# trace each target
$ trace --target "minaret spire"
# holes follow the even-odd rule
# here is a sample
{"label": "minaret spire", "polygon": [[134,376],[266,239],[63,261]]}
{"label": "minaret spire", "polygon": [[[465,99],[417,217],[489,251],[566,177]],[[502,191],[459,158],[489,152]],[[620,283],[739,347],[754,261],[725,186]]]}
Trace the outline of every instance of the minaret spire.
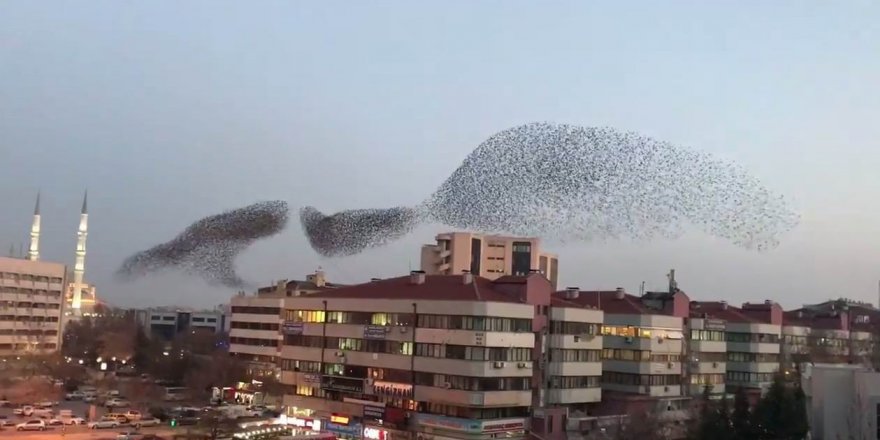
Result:
{"label": "minaret spire", "polygon": [[85,268],[86,244],[88,224],[87,201],[87,190],[84,195],[79,226],[77,234],[77,241],[76,256],[74,268],[74,278],[72,287],[73,291],[71,301],[71,306],[75,315],[79,316],[81,312],[83,283],[83,279]]}
{"label": "minaret spire", "polygon": [[41,225],[40,204],[40,192],[38,191],[36,199],[31,230],[30,233],[30,239],[28,256],[28,260],[35,261],[39,260],[39,242]]}

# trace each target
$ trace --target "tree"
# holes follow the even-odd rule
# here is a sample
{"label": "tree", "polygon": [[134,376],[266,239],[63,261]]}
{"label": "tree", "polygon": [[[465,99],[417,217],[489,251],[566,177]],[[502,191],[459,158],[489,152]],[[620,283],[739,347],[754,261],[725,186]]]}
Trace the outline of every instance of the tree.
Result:
{"label": "tree", "polygon": [[737,439],[752,439],[754,433],[752,425],[749,401],[744,388],[738,387],[735,391],[733,412],[731,416],[731,423],[733,435]]}
{"label": "tree", "polygon": [[211,396],[212,387],[224,387],[245,379],[247,374],[247,369],[242,362],[226,353],[215,353],[213,356],[198,358],[193,366],[184,377],[184,383],[190,391],[194,399],[207,401]]}
{"label": "tree", "polygon": [[214,409],[207,412],[199,418],[198,429],[205,434],[205,437],[211,440],[215,440],[221,437],[231,437],[231,435],[239,427],[236,421],[227,417],[220,411]]}
{"label": "tree", "polygon": [[777,374],[767,392],[758,403],[753,414],[753,425],[756,429],[756,438],[770,440],[800,440],[804,438],[809,430],[806,411],[806,400],[800,386],[786,387],[782,374]]}
{"label": "tree", "polygon": [[710,388],[708,384],[704,389],[701,400],[699,410],[692,424],[688,437],[693,440],[735,440],[731,429],[731,423],[729,406],[725,395],[717,404],[712,402]]}
{"label": "tree", "polygon": [[805,394],[799,383],[792,392],[793,396],[792,400],[793,404],[793,419],[791,429],[792,438],[797,439],[801,439],[806,438],[809,432],[809,424],[807,410],[807,402]]}

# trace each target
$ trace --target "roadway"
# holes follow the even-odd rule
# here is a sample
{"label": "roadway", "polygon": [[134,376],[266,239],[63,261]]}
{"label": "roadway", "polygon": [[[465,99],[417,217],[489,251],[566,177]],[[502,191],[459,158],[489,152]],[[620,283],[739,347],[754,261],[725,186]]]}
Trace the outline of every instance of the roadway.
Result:
{"label": "roadway", "polygon": [[[16,431],[11,427],[7,427],[0,433],[0,437],[5,438],[21,438],[24,440],[56,440],[60,439],[71,440],[86,440],[99,439],[116,440],[117,434],[130,430],[125,427],[113,429],[106,429],[94,430],[83,427],[67,427],[63,430],[57,427],[43,432],[35,431]],[[170,428],[166,426],[161,427],[141,428],[138,432],[142,434],[152,434],[160,437],[164,439],[171,439],[174,434],[182,434],[186,432],[186,427],[176,428]]]}

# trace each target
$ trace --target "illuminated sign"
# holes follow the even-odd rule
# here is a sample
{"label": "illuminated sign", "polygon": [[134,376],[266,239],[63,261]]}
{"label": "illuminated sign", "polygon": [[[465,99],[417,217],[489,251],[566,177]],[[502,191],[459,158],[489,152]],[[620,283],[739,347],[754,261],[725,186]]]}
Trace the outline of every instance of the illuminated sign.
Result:
{"label": "illuminated sign", "polygon": [[321,384],[321,388],[327,390],[340,391],[347,392],[362,393],[364,389],[364,380],[362,379],[351,378],[325,375]]}
{"label": "illuminated sign", "polygon": [[412,385],[380,381],[375,381],[373,384],[373,391],[377,394],[400,397],[412,397],[413,388]]}
{"label": "illuminated sign", "polygon": [[363,414],[364,418],[374,419],[378,420],[382,420],[385,415],[385,408],[380,406],[366,405],[363,408]]}
{"label": "illuminated sign", "polygon": [[286,321],[281,325],[282,334],[287,335],[299,335],[303,334],[303,327],[304,329],[303,323],[299,322],[294,322]]}
{"label": "illuminated sign", "polygon": [[313,431],[321,431],[321,420],[299,418],[286,416],[282,414],[279,420],[282,424],[290,425],[302,428],[309,428]]}
{"label": "illuminated sign", "polygon": [[368,325],[364,327],[364,334],[363,332],[364,339],[374,339],[381,340],[386,338],[386,334],[388,329],[384,326],[372,325]]}
{"label": "illuminated sign", "polygon": [[370,440],[386,440],[386,431],[384,430],[372,427],[365,427],[363,430],[363,438]]}
{"label": "illuminated sign", "polygon": [[416,420],[419,425],[455,431],[460,431],[474,433],[499,433],[521,431],[525,429],[525,419],[510,419],[486,421],[422,414],[418,414]]}
{"label": "illuminated sign", "polygon": [[338,415],[331,415],[330,420],[333,423],[344,425],[348,425],[350,421],[350,418],[346,416]]}

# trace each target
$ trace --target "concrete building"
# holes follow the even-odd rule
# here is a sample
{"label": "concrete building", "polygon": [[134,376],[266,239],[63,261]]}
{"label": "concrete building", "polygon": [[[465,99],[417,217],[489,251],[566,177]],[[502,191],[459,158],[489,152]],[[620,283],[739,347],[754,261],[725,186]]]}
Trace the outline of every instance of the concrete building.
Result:
{"label": "concrete building", "polygon": [[764,391],[772,383],[773,377],[780,369],[780,348],[783,312],[781,307],[776,303],[768,300],[761,304],[744,303],[742,309],[729,305],[725,302],[694,302],[691,306],[692,313],[698,313],[707,317],[725,321],[725,334],[727,355],[726,364],[726,383],[729,393],[736,387],[741,387],[758,394]]}
{"label": "concrete building", "polygon": [[306,276],[306,280],[281,280],[270,286],[258,288],[256,292],[249,295],[241,292],[230,300],[230,327],[229,332],[230,340],[229,353],[249,363],[250,374],[259,375],[277,374],[282,335],[281,331],[282,317],[281,310],[284,298],[301,296],[339,287],[339,285],[328,282],[323,271],[319,270]]}
{"label": "concrete building", "polygon": [[63,264],[34,260],[0,257],[0,357],[55,351],[59,348],[62,334],[63,290],[66,283],[66,269]]}
{"label": "concrete building", "polygon": [[530,425],[563,426],[563,416],[552,407],[586,405],[600,400],[598,351],[602,338],[597,334],[601,313],[566,299],[554,300],[550,283],[541,275],[501,277],[493,281],[467,273],[460,275],[427,275],[419,271],[405,276],[283,299],[281,365],[281,381],[296,391],[284,398],[288,420],[311,427],[316,424],[344,438],[391,439],[436,439],[523,438]]}
{"label": "concrete building", "polygon": [[863,440],[880,438],[880,373],[861,366],[853,365],[807,364],[801,378],[803,388],[807,398],[807,405],[811,440],[857,439]]}
{"label": "concrete building", "polygon": [[436,235],[436,244],[423,245],[421,251],[421,270],[430,275],[457,275],[467,271],[474,275],[493,280],[506,275],[525,276],[536,270],[546,276],[555,290],[558,282],[558,259],[556,255],[542,251],[540,239],[486,235],[468,232],[451,232]]}
{"label": "concrete building", "polygon": [[171,341],[181,333],[192,332],[202,332],[214,334],[219,334],[223,332],[227,318],[221,310],[197,311],[193,310],[170,308],[139,309],[135,311],[135,318],[150,338],[156,338],[166,341]]}
{"label": "concrete building", "polygon": [[710,318],[708,313],[699,310],[698,302],[692,302],[690,316],[687,322],[687,361],[684,366],[687,370],[686,377],[688,378],[689,396],[699,396],[707,386],[711,394],[718,395],[725,393],[727,363],[726,322],[722,319]]}

